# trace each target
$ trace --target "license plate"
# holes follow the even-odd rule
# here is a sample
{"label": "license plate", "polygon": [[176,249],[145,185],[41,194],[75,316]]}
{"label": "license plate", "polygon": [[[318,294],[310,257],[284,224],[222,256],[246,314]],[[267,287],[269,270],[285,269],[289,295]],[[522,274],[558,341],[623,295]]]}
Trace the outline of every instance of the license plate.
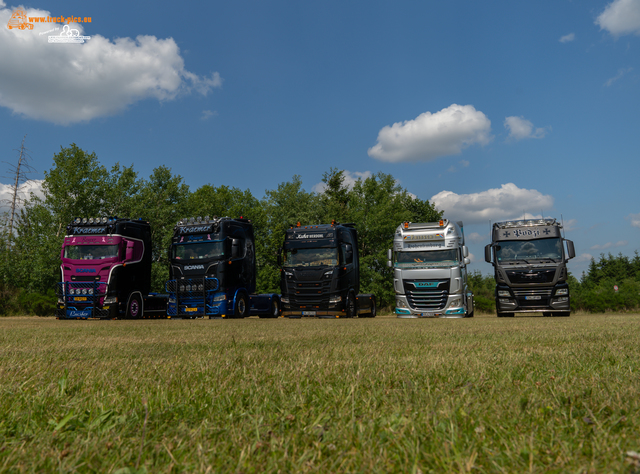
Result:
{"label": "license plate", "polygon": [[314,311],[303,311],[302,314],[304,316],[315,316],[316,314],[316,312]]}
{"label": "license plate", "polygon": [[198,308],[197,307],[195,308],[186,308],[185,311],[188,312],[197,312]]}
{"label": "license plate", "polygon": [[74,301],[87,301],[87,297],[76,297],[75,296]]}
{"label": "license plate", "polygon": [[525,299],[526,300],[530,301],[531,300],[540,300],[541,298],[541,296],[526,296]]}

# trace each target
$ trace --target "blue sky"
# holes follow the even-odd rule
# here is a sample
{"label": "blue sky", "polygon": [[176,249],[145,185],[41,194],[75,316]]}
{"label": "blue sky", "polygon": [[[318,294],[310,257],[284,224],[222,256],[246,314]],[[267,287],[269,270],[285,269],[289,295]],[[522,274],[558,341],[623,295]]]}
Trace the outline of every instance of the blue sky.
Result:
{"label": "blue sky", "polygon": [[[482,249],[489,239],[489,222],[531,215],[564,218],[567,238],[574,240],[578,257],[570,263],[570,270],[579,277],[591,258],[609,252],[630,255],[639,248],[640,208],[638,187],[640,138],[640,0],[500,2],[452,1],[377,2],[297,1],[184,2],[178,5],[146,1],[130,2],[33,1],[18,4],[0,0],[0,151],[3,161],[13,162],[24,134],[39,179],[61,147],[73,143],[96,154],[103,165],[133,165],[143,178],[159,165],[167,165],[194,190],[206,183],[248,188],[256,197],[299,174],[307,190],[321,191],[321,176],[332,167],[345,170],[351,180],[381,171],[392,174],[409,192],[435,203],[450,219],[463,219],[475,269],[491,274]],[[32,30],[8,29],[9,18],[18,7],[30,17],[65,16],[91,17],[91,23],[69,25],[88,38],[85,44],[51,44],[47,38],[62,33],[62,23],[35,24]],[[7,178],[0,178],[0,199],[6,194]]]}

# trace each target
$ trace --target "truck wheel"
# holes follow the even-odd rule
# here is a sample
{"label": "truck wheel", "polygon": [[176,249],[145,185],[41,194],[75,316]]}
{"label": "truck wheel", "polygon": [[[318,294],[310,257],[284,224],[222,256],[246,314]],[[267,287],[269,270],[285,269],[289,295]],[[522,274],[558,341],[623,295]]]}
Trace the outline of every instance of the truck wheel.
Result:
{"label": "truck wheel", "polygon": [[247,298],[244,293],[240,293],[237,297],[235,306],[234,317],[239,318],[243,318],[247,317],[249,312],[249,308]]}
{"label": "truck wheel", "polygon": [[126,316],[127,319],[139,319],[142,315],[142,302],[140,297],[138,293],[130,295],[129,301],[127,305]]}
{"label": "truck wheel", "polygon": [[356,303],[355,298],[352,293],[349,293],[347,299],[345,307],[345,317],[348,318],[352,318],[355,316],[356,312]]}
{"label": "truck wheel", "polygon": [[275,298],[274,297],[271,301],[270,305],[270,309],[269,313],[259,315],[260,318],[275,318],[279,317],[280,312],[280,308],[279,301]]}
{"label": "truck wheel", "polygon": [[375,318],[377,314],[377,309],[375,297],[374,299],[372,296],[371,301],[371,312],[369,313],[369,317],[371,318]]}

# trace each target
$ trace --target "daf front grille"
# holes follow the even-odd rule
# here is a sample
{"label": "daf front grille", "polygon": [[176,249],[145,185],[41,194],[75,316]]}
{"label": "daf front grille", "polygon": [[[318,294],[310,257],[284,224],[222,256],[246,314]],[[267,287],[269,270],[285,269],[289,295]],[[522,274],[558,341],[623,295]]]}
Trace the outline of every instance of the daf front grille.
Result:
{"label": "daf front grille", "polygon": [[404,280],[404,286],[405,294],[410,307],[417,310],[423,310],[427,311],[444,309],[446,305],[449,293],[449,287],[450,283],[448,279],[443,279],[439,280]]}

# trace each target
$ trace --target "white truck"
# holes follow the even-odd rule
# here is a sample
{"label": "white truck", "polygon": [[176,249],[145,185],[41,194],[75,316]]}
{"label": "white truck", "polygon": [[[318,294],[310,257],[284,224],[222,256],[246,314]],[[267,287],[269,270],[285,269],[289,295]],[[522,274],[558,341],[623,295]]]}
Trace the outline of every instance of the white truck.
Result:
{"label": "white truck", "polygon": [[400,318],[439,317],[444,318],[453,318],[474,317],[474,298],[467,282],[468,249],[465,245],[462,222],[453,222],[446,219],[431,223],[417,223],[405,222],[399,225],[394,235],[393,248],[388,250],[388,266],[394,269],[394,287],[396,298],[395,314]]}

